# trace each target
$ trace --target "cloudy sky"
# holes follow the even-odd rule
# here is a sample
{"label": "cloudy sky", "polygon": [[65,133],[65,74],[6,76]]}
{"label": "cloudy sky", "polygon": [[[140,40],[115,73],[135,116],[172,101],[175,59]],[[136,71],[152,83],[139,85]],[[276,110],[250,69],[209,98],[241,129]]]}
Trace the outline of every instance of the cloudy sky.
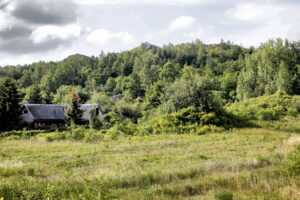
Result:
{"label": "cloudy sky", "polygon": [[292,40],[300,40],[300,0],[294,0],[160,0],[0,0],[0,65],[33,63],[40,60],[53,61],[61,60],[69,55],[78,53],[86,55],[93,55],[98,56],[102,50],[106,52],[118,52],[136,47],[141,43],[147,41],[159,46],[170,43],[176,44],[184,42],[190,42],[198,38],[206,43],[214,43],[219,42],[221,38],[246,46],[257,46],[268,39],[280,37]]}

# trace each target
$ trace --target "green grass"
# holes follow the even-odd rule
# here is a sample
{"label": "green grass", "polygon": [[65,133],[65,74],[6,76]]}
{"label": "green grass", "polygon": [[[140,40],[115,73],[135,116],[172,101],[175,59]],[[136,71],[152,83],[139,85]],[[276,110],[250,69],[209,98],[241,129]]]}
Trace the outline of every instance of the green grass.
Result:
{"label": "green grass", "polygon": [[290,131],[286,132],[268,129],[257,128],[255,129],[239,129],[228,132],[198,136],[190,135],[163,135],[120,137],[114,140],[107,138],[95,143],[72,141],[59,141],[47,142],[45,138],[48,134],[41,134],[30,139],[20,139],[0,140],[0,199],[4,196],[4,200],[19,199],[87,199],[208,199],[215,199],[223,190],[233,194],[233,199],[276,199],[296,199],[300,199],[300,176],[288,175],[281,170],[282,163],[293,148],[294,141],[298,141],[299,135]]}

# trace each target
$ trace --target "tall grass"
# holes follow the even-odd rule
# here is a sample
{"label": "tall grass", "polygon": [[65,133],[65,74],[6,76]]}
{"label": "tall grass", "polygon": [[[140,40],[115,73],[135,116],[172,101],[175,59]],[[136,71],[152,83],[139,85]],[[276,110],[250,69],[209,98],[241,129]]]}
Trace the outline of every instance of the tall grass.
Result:
{"label": "tall grass", "polygon": [[287,154],[294,148],[288,141],[290,137],[298,137],[298,134],[267,129],[239,129],[221,133],[209,134],[200,136],[190,135],[166,135],[144,136],[121,137],[114,139],[107,137],[92,143],[73,140],[67,140],[47,142],[46,138],[54,133],[40,135],[31,139],[7,140],[0,140],[0,197],[7,199],[99,199],[215,199],[218,193],[225,190],[228,194],[232,194],[233,199],[300,199],[299,190],[300,182],[299,176],[288,174],[281,168]]}

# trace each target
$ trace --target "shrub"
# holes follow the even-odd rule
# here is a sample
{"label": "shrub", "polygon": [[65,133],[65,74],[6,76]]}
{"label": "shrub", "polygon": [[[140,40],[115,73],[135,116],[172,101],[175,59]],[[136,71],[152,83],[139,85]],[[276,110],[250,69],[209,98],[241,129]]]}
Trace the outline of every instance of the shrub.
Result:
{"label": "shrub", "polygon": [[278,93],[271,95],[254,98],[246,100],[242,102],[233,103],[226,108],[227,111],[243,118],[250,120],[277,120],[281,119],[286,116],[296,116],[300,112],[299,105],[300,100],[299,96],[292,96],[278,92]]}
{"label": "shrub", "polygon": [[214,199],[217,200],[231,200],[233,199],[233,195],[231,191],[223,190],[219,191],[217,191],[214,195]]}
{"label": "shrub", "polygon": [[222,127],[218,127],[214,125],[205,125],[201,127],[198,127],[194,130],[191,131],[192,134],[199,135],[203,135],[210,132],[222,132],[226,130]]}
{"label": "shrub", "polygon": [[288,155],[288,159],[287,160],[284,164],[284,167],[288,173],[295,175],[300,175],[300,144],[298,144],[295,148],[295,150]]}
{"label": "shrub", "polygon": [[97,109],[92,109],[90,112],[90,124],[89,124],[91,129],[95,129],[97,130],[101,129],[102,125],[102,123],[96,113],[97,113],[96,110]]}
{"label": "shrub", "polygon": [[86,133],[83,139],[83,141],[88,142],[94,142],[101,141],[104,137],[102,133],[100,132],[90,131]]}
{"label": "shrub", "polygon": [[175,112],[169,114],[159,115],[155,115],[144,121],[139,124],[138,129],[139,134],[146,135],[153,134],[170,133],[174,133],[181,134],[188,133],[200,135],[208,132],[212,132],[216,131],[218,132],[223,131],[227,128],[231,128],[235,120],[234,116],[229,115],[225,112],[221,112],[217,114],[213,112],[210,113],[198,112],[195,107],[188,107]]}
{"label": "shrub", "polygon": [[118,123],[112,127],[107,131],[107,135],[113,139],[116,139],[118,136],[123,135],[134,135],[137,131],[137,127],[134,123],[130,122],[126,124]]}
{"label": "shrub", "polygon": [[20,139],[30,139],[30,138],[35,136],[39,134],[45,133],[49,132],[45,130],[23,130],[21,131],[12,131],[1,133],[0,134],[0,139],[6,138],[11,137],[9,138]]}
{"label": "shrub", "polygon": [[30,176],[34,176],[35,175],[35,171],[34,168],[28,168],[26,172],[27,175]]}
{"label": "shrub", "polygon": [[66,133],[68,134],[65,136],[69,139],[80,141],[81,140],[85,137],[85,133],[87,130],[83,127],[77,127],[79,128],[72,129]]}
{"label": "shrub", "polygon": [[46,137],[46,141],[51,142],[55,140],[65,140],[66,138],[66,131],[62,131],[64,132],[55,132],[50,135]]}
{"label": "shrub", "polygon": [[96,130],[90,129],[88,129],[83,126],[78,126],[80,127],[75,127],[66,131],[58,132],[58,131],[46,137],[46,141],[51,142],[57,140],[72,140],[90,142],[94,142],[99,141],[103,139],[103,134],[100,132]]}

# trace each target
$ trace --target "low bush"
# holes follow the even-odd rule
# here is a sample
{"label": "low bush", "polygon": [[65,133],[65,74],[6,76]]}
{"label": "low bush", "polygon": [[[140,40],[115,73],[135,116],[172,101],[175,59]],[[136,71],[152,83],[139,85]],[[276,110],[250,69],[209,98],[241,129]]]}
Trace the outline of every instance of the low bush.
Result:
{"label": "low bush", "polygon": [[50,132],[46,130],[23,130],[21,131],[12,131],[0,133],[0,140],[4,138],[11,139],[28,139],[35,136],[39,134],[46,133]]}
{"label": "low bush", "polygon": [[233,199],[233,195],[232,192],[225,190],[220,190],[222,191],[217,191],[214,195],[214,199],[217,200],[231,200]]}
{"label": "low bush", "polygon": [[137,133],[138,129],[137,130],[137,125],[131,122],[127,123],[118,123],[116,124],[108,130],[107,130],[106,134],[112,139],[116,139],[118,136],[125,135],[133,135]]}
{"label": "low bush", "polygon": [[293,175],[300,175],[300,144],[299,144],[295,147],[294,151],[289,154],[288,157],[287,161],[284,163],[284,167],[287,172]]}
{"label": "low bush", "polygon": [[71,128],[68,130],[60,132],[56,131],[46,137],[46,141],[50,142],[60,140],[70,140],[77,141],[94,142],[102,140],[104,136],[103,135],[101,131],[94,130],[92,129],[88,129],[83,126],[77,126],[79,127],[75,127]]}
{"label": "low bush", "polygon": [[219,132],[229,128],[233,127],[235,122],[237,121],[233,115],[230,115],[225,112],[217,114],[213,112],[210,113],[198,112],[195,107],[188,107],[172,113],[163,115],[158,115],[152,116],[145,120],[141,122],[138,126],[138,133],[145,135],[153,134],[172,133],[182,134],[187,133],[195,134],[199,135],[204,134],[208,132]]}
{"label": "low bush", "polygon": [[281,119],[286,116],[296,116],[300,113],[299,106],[300,96],[292,96],[279,92],[278,93],[271,95],[254,98],[246,100],[242,102],[233,103],[226,108],[227,111],[235,115],[248,120],[277,120]]}

